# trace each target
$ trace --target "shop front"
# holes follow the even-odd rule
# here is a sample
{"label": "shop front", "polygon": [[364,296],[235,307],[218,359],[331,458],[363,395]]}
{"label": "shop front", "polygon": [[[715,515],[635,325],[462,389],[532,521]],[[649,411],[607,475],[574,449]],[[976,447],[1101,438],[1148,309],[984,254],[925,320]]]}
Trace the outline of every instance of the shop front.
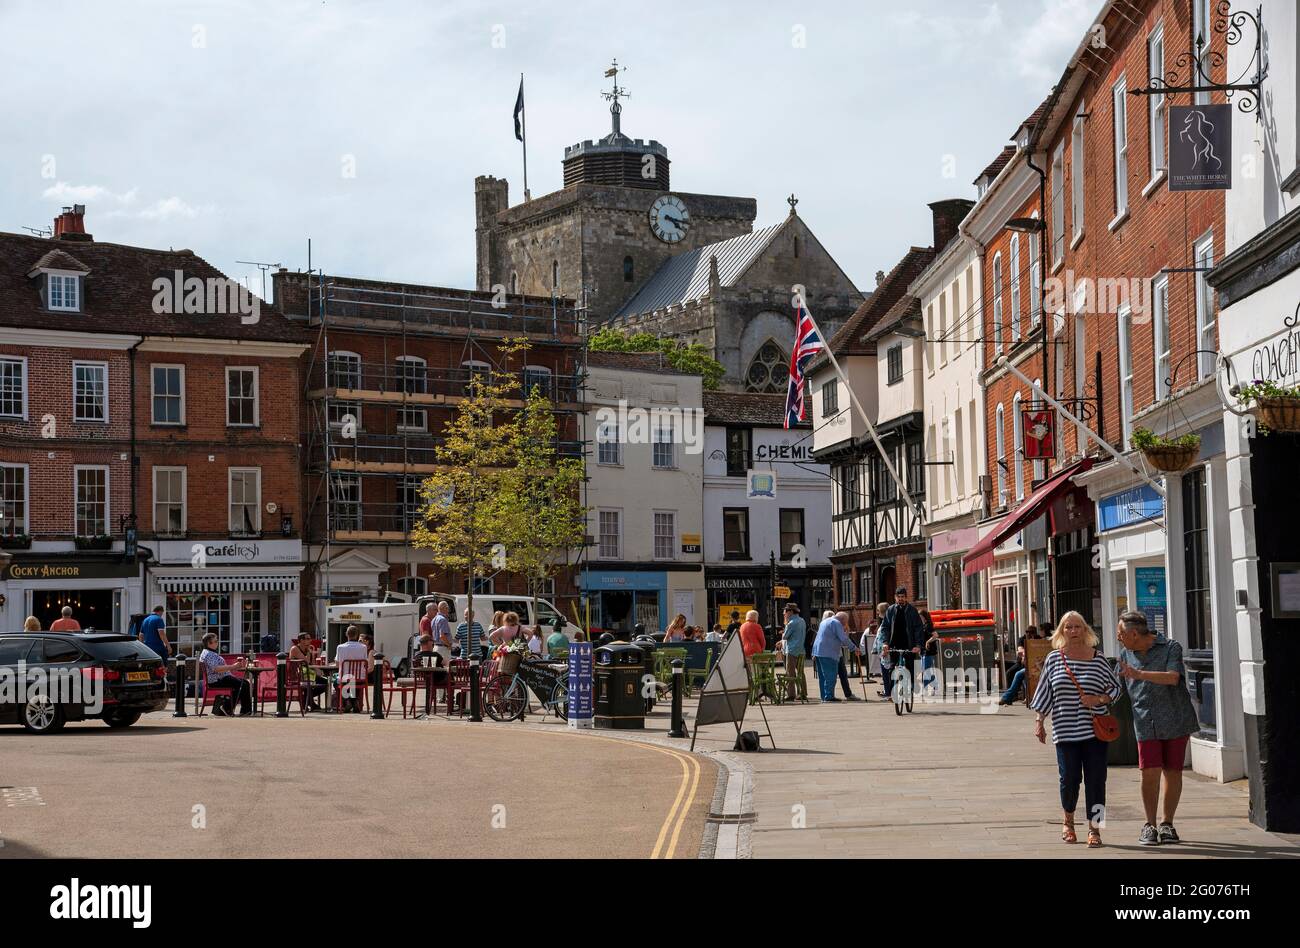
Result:
{"label": "shop front", "polygon": [[165,604],[169,638],[182,654],[191,655],[201,649],[201,639],[208,633],[218,634],[222,653],[281,650],[299,629],[299,593],[303,551],[299,540],[226,539],[213,541],[159,541],[157,555],[159,565],[150,571],[149,606]]}
{"label": "shop front", "polygon": [[[708,600],[708,626],[718,623],[726,630],[735,612],[743,623],[747,611],[753,609],[759,611],[760,623],[766,628],[782,622],[784,606],[790,601],[796,604],[805,620],[815,623],[824,611],[835,606],[832,568],[828,565],[797,570],[779,566],[774,590],[771,571],[765,567],[705,567],[705,578]],[[790,594],[774,598],[774,592],[787,590]]]}
{"label": "shop front", "polygon": [[943,531],[928,538],[927,549],[930,576],[929,603],[931,609],[981,608],[982,598],[978,577],[974,582],[964,581],[961,558],[979,539],[979,526],[973,525],[967,527]]}
{"label": "shop front", "polygon": [[7,563],[0,556],[0,631],[21,631],[27,616],[35,616],[45,630],[61,615],[63,607],[70,607],[77,622],[85,629],[122,632],[128,628],[131,614],[144,611],[139,562],[123,560],[123,553],[109,553],[97,557],[84,553],[45,553],[21,551],[3,551],[8,557]]}
{"label": "shop front", "polygon": [[703,572],[698,564],[680,564],[680,568],[668,569],[656,563],[656,568],[640,569],[631,568],[607,569],[592,567],[580,571],[577,575],[583,609],[590,609],[590,625],[594,633],[609,632],[618,637],[629,636],[637,623],[643,624],[648,632],[663,631],[677,614],[685,615],[688,624],[702,625],[704,603]]}

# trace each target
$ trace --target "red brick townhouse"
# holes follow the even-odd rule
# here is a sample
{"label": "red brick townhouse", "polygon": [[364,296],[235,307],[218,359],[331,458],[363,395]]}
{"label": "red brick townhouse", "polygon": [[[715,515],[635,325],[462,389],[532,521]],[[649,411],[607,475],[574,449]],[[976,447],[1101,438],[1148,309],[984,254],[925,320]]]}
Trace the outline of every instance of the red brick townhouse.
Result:
{"label": "red brick townhouse", "polygon": [[190,250],[164,251],[97,242],[84,229],[84,208],[76,206],[59,215],[51,238],[0,233],[0,562],[0,628],[16,631],[31,614],[46,627],[69,604],[81,625],[124,630],[133,615],[165,603],[173,639],[187,652],[207,630],[219,633],[223,649],[247,649],[263,635],[297,628],[301,560],[299,376],[306,335],[271,308],[231,292],[231,281]]}
{"label": "red brick townhouse", "polygon": [[[1216,364],[1219,345],[1217,302],[1206,275],[1224,255],[1225,200],[1223,190],[1171,190],[1171,158],[1183,147],[1198,116],[1174,112],[1180,107],[1231,106],[1217,122],[1256,122],[1209,85],[1225,82],[1228,20],[1210,0],[1148,0],[1106,4],[1069,63],[1035,132],[1034,151],[1048,171],[1048,277],[1052,291],[1053,387],[1078,401],[1094,434],[1123,456],[1118,460],[1073,425],[1061,425],[1062,453],[1095,461],[1072,477],[1095,507],[1095,532],[1087,540],[1098,563],[1095,619],[1109,655],[1115,652],[1115,616],[1124,609],[1144,610],[1153,625],[1183,643],[1202,730],[1192,740],[1191,759],[1197,771],[1226,780],[1243,775],[1241,715],[1224,712],[1240,705],[1238,674],[1216,674],[1216,668],[1236,669],[1235,603],[1227,525],[1228,481]],[[1140,427],[1165,437],[1200,435],[1199,451],[1183,471],[1161,473],[1133,446],[1133,434]],[[1204,90],[1147,95],[1154,76],[1171,86]],[[1190,67],[1199,53],[1201,70]],[[1091,39],[1104,34],[1104,47]]]}

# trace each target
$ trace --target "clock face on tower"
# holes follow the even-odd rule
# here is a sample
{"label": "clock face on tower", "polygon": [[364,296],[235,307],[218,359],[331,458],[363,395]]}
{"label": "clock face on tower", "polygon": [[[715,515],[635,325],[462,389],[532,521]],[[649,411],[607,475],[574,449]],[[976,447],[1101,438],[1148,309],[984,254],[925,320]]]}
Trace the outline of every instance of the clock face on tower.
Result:
{"label": "clock face on tower", "polygon": [[680,198],[667,193],[655,200],[648,213],[650,228],[656,237],[667,243],[676,243],[685,237],[690,225],[689,212]]}

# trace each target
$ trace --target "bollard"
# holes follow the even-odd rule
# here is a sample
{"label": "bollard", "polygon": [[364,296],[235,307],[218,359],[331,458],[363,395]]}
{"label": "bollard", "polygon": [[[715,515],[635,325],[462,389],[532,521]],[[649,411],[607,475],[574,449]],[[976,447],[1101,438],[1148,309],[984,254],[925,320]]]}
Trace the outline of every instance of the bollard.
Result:
{"label": "bollard", "polygon": [[371,718],[381,720],[385,717],[383,709],[382,697],[383,693],[383,679],[384,657],[381,653],[375,652],[373,657],[375,662],[372,696],[372,707]]}
{"label": "bollard", "polygon": [[480,657],[476,655],[470,659],[469,671],[470,693],[470,722],[482,722],[479,690],[480,662]]}
{"label": "bollard", "polygon": [[287,703],[287,653],[282,652],[277,654],[277,677],[276,718],[288,718]]}
{"label": "bollard", "polygon": [[187,666],[185,658],[179,654],[174,657],[175,695],[175,708],[173,717],[183,718],[188,716],[185,707],[185,675]]}
{"label": "bollard", "polygon": [[668,736],[672,738],[684,738],[688,736],[684,727],[682,707],[684,688],[684,677],[685,671],[683,659],[674,659],[671,664],[673,673],[672,682],[671,729]]}

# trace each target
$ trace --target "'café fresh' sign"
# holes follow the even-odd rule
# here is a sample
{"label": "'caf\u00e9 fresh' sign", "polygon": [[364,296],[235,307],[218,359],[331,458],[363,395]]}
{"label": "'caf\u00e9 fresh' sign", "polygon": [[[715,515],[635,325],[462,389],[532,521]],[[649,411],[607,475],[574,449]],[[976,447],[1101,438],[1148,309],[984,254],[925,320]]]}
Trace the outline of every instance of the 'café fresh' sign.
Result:
{"label": "'caf\u00e9 fresh' sign", "polygon": [[302,549],[300,540],[245,540],[232,538],[217,540],[166,540],[159,544],[159,561],[165,563],[190,563],[200,550],[208,564],[251,565],[274,563],[296,563],[301,561]]}

